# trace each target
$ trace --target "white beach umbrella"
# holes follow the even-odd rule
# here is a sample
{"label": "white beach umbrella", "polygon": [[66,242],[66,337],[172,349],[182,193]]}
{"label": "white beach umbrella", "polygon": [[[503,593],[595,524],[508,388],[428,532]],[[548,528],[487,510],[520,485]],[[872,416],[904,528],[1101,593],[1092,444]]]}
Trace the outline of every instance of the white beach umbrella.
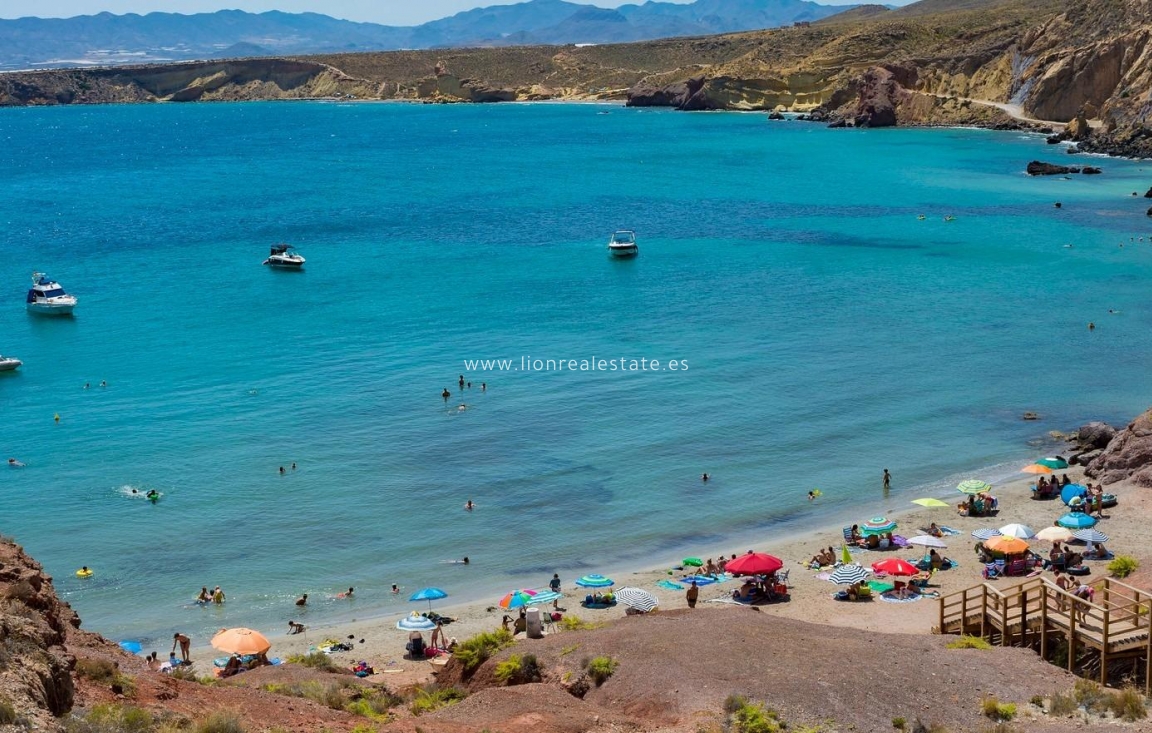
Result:
{"label": "white beach umbrella", "polygon": [[945,542],[941,539],[930,535],[917,535],[908,540],[908,543],[912,545],[917,545],[925,547],[938,548],[946,548],[947,546]]}
{"label": "white beach umbrella", "polygon": [[397,629],[405,631],[429,631],[436,628],[436,624],[427,618],[422,616],[415,612],[413,612],[396,623]]}
{"label": "white beach umbrella", "polygon": [[1053,542],[1065,542],[1070,540],[1073,536],[1072,531],[1066,528],[1058,526],[1050,526],[1043,529],[1035,535],[1036,539]]}
{"label": "white beach umbrella", "polygon": [[983,541],[985,541],[1001,534],[999,530],[988,528],[983,528],[972,531],[972,536]]}
{"label": "white beach umbrella", "polygon": [[652,594],[642,589],[633,587],[624,587],[614,592],[614,596],[617,602],[637,610],[644,612],[652,611],[658,604],[658,599]]}
{"label": "white beach umbrella", "polygon": [[1076,539],[1088,543],[1104,543],[1109,541],[1109,537],[1097,530],[1090,528],[1076,531],[1072,536]]}
{"label": "white beach umbrella", "polygon": [[839,585],[851,585],[862,581],[868,577],[870,570],[858,565],[850,564],[846,565],[842,565],[830,574],[829,581]]}
{"label": "white beach umbrella", "polygon": [[1026,540],[1035,537],[1035,534],[1031,528],[1026,525],[1017,523],[1013,523],[1004,526],[999,529],[1001,535],[1014,537]]}

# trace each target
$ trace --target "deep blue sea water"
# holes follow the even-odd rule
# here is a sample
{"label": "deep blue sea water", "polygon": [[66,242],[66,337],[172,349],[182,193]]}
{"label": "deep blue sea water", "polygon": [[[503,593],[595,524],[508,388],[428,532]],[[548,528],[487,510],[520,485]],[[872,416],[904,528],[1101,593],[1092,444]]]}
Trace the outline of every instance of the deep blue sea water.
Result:
{"label": "deep blue sea water", "polygon": [[[1003,474],[1037,453],[1044,434],[1094,417],[1125,421],[1150,402],[1152,226],[1144,215],[1152,165],[1102,159],[1103,176],[1030,179],[1022,173],[1027,160],[1069,158],[1037,136],[970,130],[837,130],[750,114],[691,114],[585,105],[420,106],[391,104],[270,103],[0,109],[0,351],[26,361],[20,372],[0,377],[0,453],[26,461],[24,470],[0,470],[0,528],[43,562],[90,627],[115,638],[162,638],[178,627],[203,639],[219,626],[241,624],[278,632],[297,612],[290,599],[310,592],[309,624],[410,608],[387,588],[440,585],[455,599],[491,596],[550,577],[672,561],[693,547],[878,508],[882,467],[896,476],[890,506],[944,487],[958,476]],[[687,360],[688,369],[639,372],[468,372],[472,390],[456,388],[466,358]],[[81,299],[74,319],[26,315],[22,298],[33,269],[49,272]],[[260,266],[270,243],[294,242],[309,260],[304,273],[279,273]],[[642,253],[635,261],[609,261],[604,244],[616,228],[636,229]],[[229,596],[223,609],[188,607],[199,586],[221,584]],[[130,487],[163,491],[157,506],[130,496]],[[322,600],[351,584],[358,588],[354,604]],[[73,577],[83,563],[97,570],[89,581]],[[1044,415],[1038,424],[1019,420],[1025,409]],[[470,567],[443,563],[468,554]]]}

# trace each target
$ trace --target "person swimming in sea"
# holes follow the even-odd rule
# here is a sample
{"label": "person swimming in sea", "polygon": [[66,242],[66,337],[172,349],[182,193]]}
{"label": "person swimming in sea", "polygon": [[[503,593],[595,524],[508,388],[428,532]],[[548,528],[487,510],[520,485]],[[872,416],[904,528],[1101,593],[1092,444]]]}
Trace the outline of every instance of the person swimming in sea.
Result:
{"label": "person swimming in sea", "polygon": [[464,506],[465,510],[468,511],[473,511],[474,507],[474,504],[471,499],[469,499]]}
{"label": "person swimming in sea", "polygon": [[146,495],[147,499],[154,502],[159,500],[160,496],[159,492],[153,489],[148,491]]}
{"label": "person swimming in sea", "polygon": [[9,458],[8,463],[9,467],[16,468],[21,468],[25,466],[25,464],[15,458]]}
{"label": "person swimming in sea", "polygon": [[345,599],[353,597],[354,591],[354,587],[349,587],[348,592],[343,592],[336,594],[335,598],[340,599]]}
{"label": "person swimming in sea", "polygon": [[205,585],[201,590],[196,599],[196,603],[204,604],[208,603],[212,600],[212,596]]}
{"label": "person swimming in sea", "polygon": [[279,469],[279,473],[280,475],[284,475],[286,472],[284,467],[280,465]]}
{"label": "person swimming in sea", "polygon": [[399,594],[400,590],[399,586],[396,584],[392,584],[391,588],[391,592],[394,594]]}
{"label": "person swimming in sea", "polygon": [[708,473],[702,473],[701,478],[702,482],[707,482],[711,479]]}
{"label": "person swimming in sea", "polygon": [[451,394],[447,388],[445,388],[442,393],[441,395],[445,402],[451,397]]}

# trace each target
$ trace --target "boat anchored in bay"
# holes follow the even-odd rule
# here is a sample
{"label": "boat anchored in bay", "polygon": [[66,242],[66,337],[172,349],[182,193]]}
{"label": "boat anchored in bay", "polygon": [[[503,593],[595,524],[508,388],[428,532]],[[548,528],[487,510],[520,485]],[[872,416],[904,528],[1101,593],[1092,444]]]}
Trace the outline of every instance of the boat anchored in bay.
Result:
{"label": "boat anchored in bay", "polygon": [[617,258],[628,258],[638,256],[638,249],[634,231],[630,230],[619,230],[613,234],[608,244],[608,249],[611,256]]}
{"label": "boat anchored in bay", "polygon": [[71,315],[77,303],[77,297],[66,293],[60,284],[50,278],[44,273],[34,272],[32,276],[33,286],[27,293],[26,306],[29,312],[47,315]]}
{"label": "boat anchored in bay", "polygon": [[302,268],[306,260],[303,256],[298,253],[292,245],[284,244],[277,244],[272,246],[268,257],[262,264],[276,268],[298,270]]}
{"label": "boat anchored in bay", "polygon": [[0,372],[14,371],[22,365],[22,361],[14,357],[7,357],[0,355]]}

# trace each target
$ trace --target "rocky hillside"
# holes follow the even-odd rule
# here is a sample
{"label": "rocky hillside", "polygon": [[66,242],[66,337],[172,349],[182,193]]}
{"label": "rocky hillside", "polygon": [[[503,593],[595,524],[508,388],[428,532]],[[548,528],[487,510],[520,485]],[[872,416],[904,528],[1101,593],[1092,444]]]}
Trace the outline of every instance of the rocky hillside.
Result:
{"label": "rocky hillside", "polygon": [[1152,0],[924,0],[898,10],[863,8],[809,26],[738,34],[587,47],[549,46],[355,54],[0,75],[0,105],[125,101],[169,101],[306,98],[320,96],[474,102],[543,99],[625,98],[632,105],[672,106],[681,109],[795,110],[815,113],[816,119],[870,127],[900,124],[1007,124],[1010,115],[1047,124],[1077,121],[1067,133],[1086,150],[1152,156],[1149,92],[1152,88]]}
{"label": "rocky hillside", "polygon": [[1086,472],[1089,477],[1096,478],[1106,485],[1127,479],[1140,486],[1152,487],[1152,409],[1138,417],[1123,430],[1116,431],[1102,451],[1096,453],[1087,467]]}

